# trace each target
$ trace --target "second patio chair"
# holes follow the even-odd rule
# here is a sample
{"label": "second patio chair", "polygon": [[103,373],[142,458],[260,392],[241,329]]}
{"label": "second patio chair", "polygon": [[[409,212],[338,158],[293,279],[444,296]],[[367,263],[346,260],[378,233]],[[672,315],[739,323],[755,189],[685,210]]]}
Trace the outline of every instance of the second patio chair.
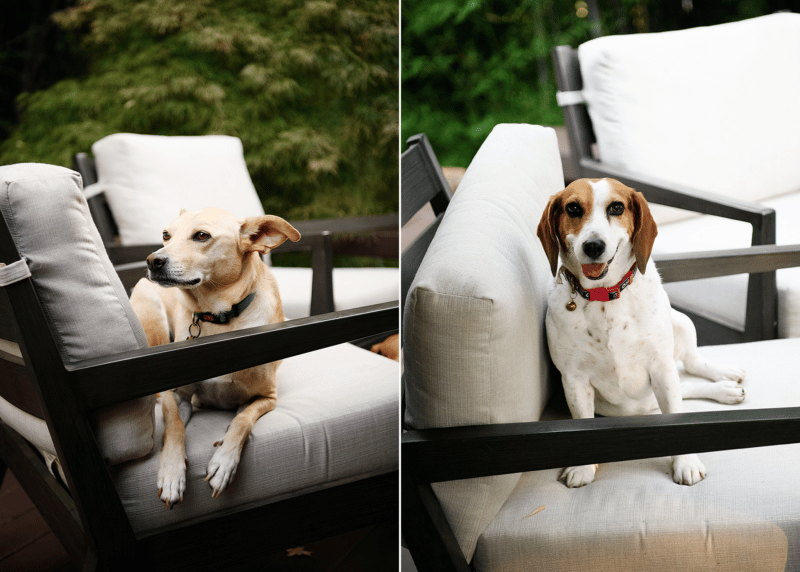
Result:
{"label": "second patio chair", "polygon": [[[181,208],[193,210],[208,206],[224,208],[239,216],[265,214],[248,172],[239,138],[223,136],[172,137],[119,133],[100,139],[92,146],[94,158],[80,152],[73,158],[74,167],[83,177],[92,214],[114,265],[141,263],[156,247],[164,226],[176,217]],[[352,254],[396,259],[398,255],[398,224],[396,215],[308,221],[291,221],[303,236],[299,243],[282,245],[280,252],[312,250],[312,268],[272,267],[284,299],[284,310],[287,318],[297,318],[397,299],[398,268],[334,268],[332,256]],[[136,264],[119,268],[126,286],[134,284],[141,274]]]}
{"label": "second patio chair", "polygon": [[[672,32],[601,37],[585,43],[576,50],[564,45],[554,50],[557,81],[572,154],[572,171],[580,177],[612,177],[642,191],[649,199],[674,208],[653,210],[660,229],[654,252],[681,252],[744,247],[752,245],[800,243],[800,160],[800,75],[800,14],[780,13],[744,21]],[[725,343],[769,337],[800,337],[800,267],[777,272],[777,302],[774,272],[735,275],[667,285],[672,302],[691,315],[704,342]]]}

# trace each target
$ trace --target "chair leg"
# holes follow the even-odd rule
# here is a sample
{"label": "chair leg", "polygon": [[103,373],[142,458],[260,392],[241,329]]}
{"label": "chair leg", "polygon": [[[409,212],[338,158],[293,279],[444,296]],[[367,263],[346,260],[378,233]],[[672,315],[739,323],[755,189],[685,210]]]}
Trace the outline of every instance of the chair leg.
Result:
{"label": "chair leg", "polygon": [[417,482],[409,473],[412,471],[404,469],[402,479],[402,533],[414,560],[414,564],[420,572],[470,572],[470,567],[465,558],[430,484]]}
{"label": "chair leg", "polygon": [[3,482],[7,471],[7,466],[3,458],[1,456],[0,458],[0,484],[1,486]]}

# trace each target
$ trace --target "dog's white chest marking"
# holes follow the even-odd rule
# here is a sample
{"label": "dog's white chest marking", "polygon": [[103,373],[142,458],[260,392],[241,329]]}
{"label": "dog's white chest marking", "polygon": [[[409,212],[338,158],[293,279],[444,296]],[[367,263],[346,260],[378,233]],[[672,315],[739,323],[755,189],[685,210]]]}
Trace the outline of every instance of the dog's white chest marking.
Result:
{"label": "dog's white chest marking", "polygon": [[571,297],[569,284],[556,285],[550,295],[549,307],[557,310],[548,311],[547,322],[548,336],[552,357],[561,371],[571,371],[584,376],[595,390],[595,410],[602,414],[638,414],[652,412],[658,408],[651,386],[648,367],[658,355],[666,351],[671,355],[672,338],[664,328],[648,327],[655,322],[643,317],[655,319],[660,314],[665,314],[669,324],[669,315],[641,302],[642,298],[636,294],[649,290],[646,277],[637,276],[633,284],[624,290],[620,298],[606,302],[590,302],[578,297],[575,312],[560,311],[559,306],[564,307],[563,301]]}

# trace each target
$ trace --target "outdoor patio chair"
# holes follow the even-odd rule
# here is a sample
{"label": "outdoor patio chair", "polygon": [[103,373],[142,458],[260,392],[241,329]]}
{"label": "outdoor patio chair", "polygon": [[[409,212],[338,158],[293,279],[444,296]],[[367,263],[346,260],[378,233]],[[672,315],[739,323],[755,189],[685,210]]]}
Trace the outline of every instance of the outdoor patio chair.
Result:
{"label": "outdoor patio chair", "polygon": [[[672,32],[601,37],[584,43],[576,50],[564,45],[554,50],[559,97],[569,135],[573,170],[580,177],[613,177],[643,192],[647,198],[675,208],[660,207],[652,211],[660,227],[653,252],[696,251],[743,247],[751,245],[800,243],[800,139],[800,77],[794,70],[800,69],[800,14],[780,13],[744,21]],[[730,276],[667,285],[670,300],[694,319],[701,341],[720,343],[755,340],[767,337],[800,337],[800,267],[777,272],[777,291],[773,272]]]}
{"label": "outdoor patio chair", "polygon": [[[398,363],[344,342],[397,329],[398,304],[393,302],[148,348],[143,331],[108,258],[81,191],[79,174],[58,166],[27,164],[0,167],[0,334],[0,476],[8,466],[80,570],[216,570],[258,565],[269,552],[381,522],[398,522]],[[216,499],[203,479],[214,441],[222,437],[235,412],[209,409],[196,410],[187,426],[187,488],[183,502],[168,511],[156,495],[156,476],[163,425],[156,392],[284,358],[278,372],[278,407],[257,421],[232,484]]]}
{"label": "outdoor patio chair", "polygon": [[[125,285],[130,288],[143,274],[143,262],[147,255],[161,246],[159,241],[163,227],[177,216],[182,207],[190,210],[217,205],[240,216],[265,214],[248,172],[239,138],[223,136],[173,137],[118,133],[99,140],[92,147],[94,158],[79,152],[73,159],[73,166],[83,177],[91,212],[112,261],[118,269]],[[333,255],[359,255],[383,258],[398,258],[398,215],[291,221],[302,235],[301,242],[283,245],[280,252],[312,250],[312,268],[272,267],[281,291],[286,317],[294,318],[396,300],[399,270],[395,268],[334,268]]]}
{"label": "outdoor patio chair", "polygon": [[[795,476],[800,465],[800,445],[766,446],[800,442],[800,386],[796,378],[800,340],[788,339],[701,348],[709,359],[746,368],[746,402],[735,407],[699,400],[684,402],[685,414],[570,420],[557,372],[550,362],[544,326],[546,293],[553,276],[535,231],[549,197],[564,187],[555,131],[532,125],[498,125],[480,148],[452,200],[408,292],[403,321],[405,428],[402,437],[402,534],[419,571],[637,570],[796,570],[800,565],[800,505]],[[800,263],[800,247],[767,246],[660,259],[658,267],[666,280],[743,271],[749,264],[763,271]],[[707,478],[691,488],[673,483],[667,455],[698,452],[708,471]],[[562,467],[603,462],[593,484],[572,490],[557,480]]]}

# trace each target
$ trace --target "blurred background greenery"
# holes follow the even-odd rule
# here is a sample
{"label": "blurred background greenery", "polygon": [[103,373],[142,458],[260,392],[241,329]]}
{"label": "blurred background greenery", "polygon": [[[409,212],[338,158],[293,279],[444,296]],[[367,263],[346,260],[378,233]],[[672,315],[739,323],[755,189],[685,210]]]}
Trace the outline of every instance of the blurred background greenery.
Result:
{"label": "blurred background greenery", "polygon": [[241,138],[248,168],[266,210],[293,220],[398,212],[398,109],[399,24],[398,0],[31,0],[4,8],[0,32],[0,164],[29,161],[71,166],[71,157],[78,151],[90,152],[93,142],[111,133],[126,132],[172,135],[227,134]]}
{"label": "blurred background greenery", "polygon": [[787,9],[798,10],[796,0],[567,0],[402,0],[402,87],[402,140],[421,132],[426,133],[442,165],[466,167],[494,125],[505,122],[563,126],[562,114],[556,103],[556,90],[551,51],[554,46],[568,44],[574,47],[599,35],[665,31],[735,21]]}

